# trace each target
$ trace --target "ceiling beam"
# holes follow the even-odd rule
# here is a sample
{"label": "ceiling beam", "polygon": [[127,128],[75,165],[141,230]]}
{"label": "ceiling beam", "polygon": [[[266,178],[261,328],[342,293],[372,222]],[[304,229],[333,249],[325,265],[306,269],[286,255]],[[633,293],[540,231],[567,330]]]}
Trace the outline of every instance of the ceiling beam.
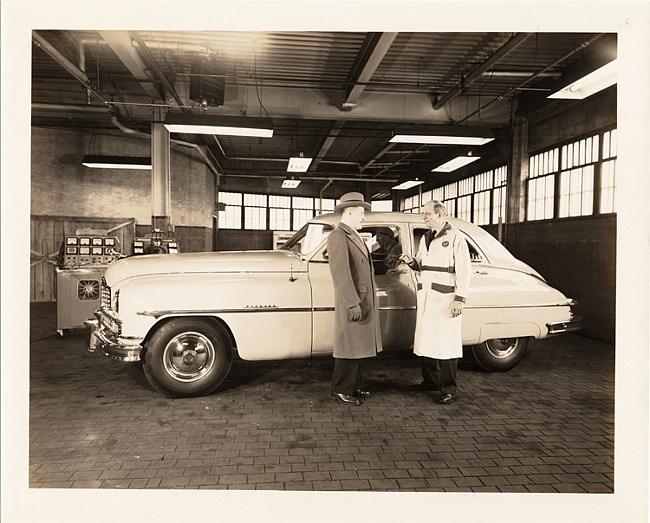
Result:
{"label": "ceiling beam", "polygon": [[512,37],[501,47],[465,77],[455,86],[439,98],[433,106],[434,109],[440,109],[453,98],[459,94],[471,84],[482,76],[488,70],[508,55],[528,39],[534,33],[517,33]]}
{"label": "ceiling beam", "polygon": [[354,85],[349,91],[342,103],[342,109],[348,109],[355,106],[359,98],[372,78],[375,72],[398,34],[397,32],[386,32],[381,34],[370,54],[367,58],[363,67],[357,78],[354,81]]}
{"label": "ceiling beam", "polygon": [[126,31],[118,31],[111,30],[107,31],[99,31],[100,35],[131,73],[151,99],[156,100],[165,100],[152,83],[152,77],[148,66],[142,59],[132,44],[132,38],[130,33]]}

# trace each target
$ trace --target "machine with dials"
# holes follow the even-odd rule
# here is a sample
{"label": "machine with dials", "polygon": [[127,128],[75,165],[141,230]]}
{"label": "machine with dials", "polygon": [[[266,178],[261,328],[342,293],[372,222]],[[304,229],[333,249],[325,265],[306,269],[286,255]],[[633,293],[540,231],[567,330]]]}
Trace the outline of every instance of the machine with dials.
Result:
{"label": "machine with dials", "polygon": [[59,252],[59,259],[56,268],[56,296],[57,308],[56,323],[57,333],[63,337],[72,329],[84,329],[84,321],[93,315],[100,305],[101,285],[101,280],[107,266],[121,255],[121,251],[118,238],[102,230],[86,229],[78,229],[75,234],[66,236]]}

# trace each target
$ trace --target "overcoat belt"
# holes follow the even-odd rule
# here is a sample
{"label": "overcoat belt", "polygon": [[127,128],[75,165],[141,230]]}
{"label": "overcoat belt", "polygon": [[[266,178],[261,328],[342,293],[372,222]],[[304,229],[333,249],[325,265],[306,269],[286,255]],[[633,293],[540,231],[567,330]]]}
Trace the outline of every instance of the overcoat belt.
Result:
{"label": "overcoat belt", "polygon": [[[328,236],[327,245],[329,256],[329,266],[334,284],[335,302],[335,329],[333,345],[333,357],[338,358],[355,359],[373,357],[382,351],[381,333],[377,308],[376,287],[369,250],[356,231],[344,223],[340,223]],[[362,314],[360,321],[350,321],[349,316],[349,308],[360,305]]]}

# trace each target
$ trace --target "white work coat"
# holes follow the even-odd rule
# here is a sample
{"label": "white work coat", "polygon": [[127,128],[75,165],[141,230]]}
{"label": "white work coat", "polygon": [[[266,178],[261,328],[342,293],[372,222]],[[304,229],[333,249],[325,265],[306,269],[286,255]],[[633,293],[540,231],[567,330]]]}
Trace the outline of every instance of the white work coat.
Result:
{"label": "white work coat", "polygon": [[414,342],[414,351],[416,355],[439,359],[452,359],[462,357],[462,337],[461,332],[462,314],[453,319],[451,309],[454,301],[465,302],[468,293],[471,271],[470,258],[467,242],[459,231],[447,223],[440,229],[427,247],[427,239],[431,237],[431,231],[422,237],[417,255],[415,268],[419,273],[419,281],[417,295],[417,318]]}

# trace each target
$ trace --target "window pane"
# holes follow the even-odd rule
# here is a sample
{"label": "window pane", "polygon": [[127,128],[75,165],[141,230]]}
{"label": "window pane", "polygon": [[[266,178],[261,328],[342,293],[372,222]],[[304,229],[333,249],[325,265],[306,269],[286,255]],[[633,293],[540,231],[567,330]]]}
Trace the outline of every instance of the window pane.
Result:
{"label": "window pane", "polygon": [[291,230],[290,225],[290,209],[270,208],[269,211],[269,230]]}
{"label": "window pane", "polygon": [[505,222],[506,202],[506,187],[501,187],[493,190],[493,210],[492,223],[497,224],[501,221],[501,222]]}
{"label": "window pane", "polygon": [[307,209],[294,209],[293,214],[293,230],[297,230],[301,228],[306,222],[314,216],[314,211]]}
{"label": "window pane", "polygon": [[371,210],[381,212],[388,212],[392,211],[392,200],[381,200],[377,201],[371,201]]}
{"label": "window pane", "polygon": [[241,212],[242,208],[239,206],[231,206],[227,205],[224,211],[219,211],[218,216],[219,223],[219,227],[225,229],[242,229],[241,218]]}
{"label": "window pane", "polygon": [[616,187],[615,178],[615,170],[616,160],[611,160],[602,164],[601,173],[601,190],[600,213],[610,213],[616,211],[615,200]]}

